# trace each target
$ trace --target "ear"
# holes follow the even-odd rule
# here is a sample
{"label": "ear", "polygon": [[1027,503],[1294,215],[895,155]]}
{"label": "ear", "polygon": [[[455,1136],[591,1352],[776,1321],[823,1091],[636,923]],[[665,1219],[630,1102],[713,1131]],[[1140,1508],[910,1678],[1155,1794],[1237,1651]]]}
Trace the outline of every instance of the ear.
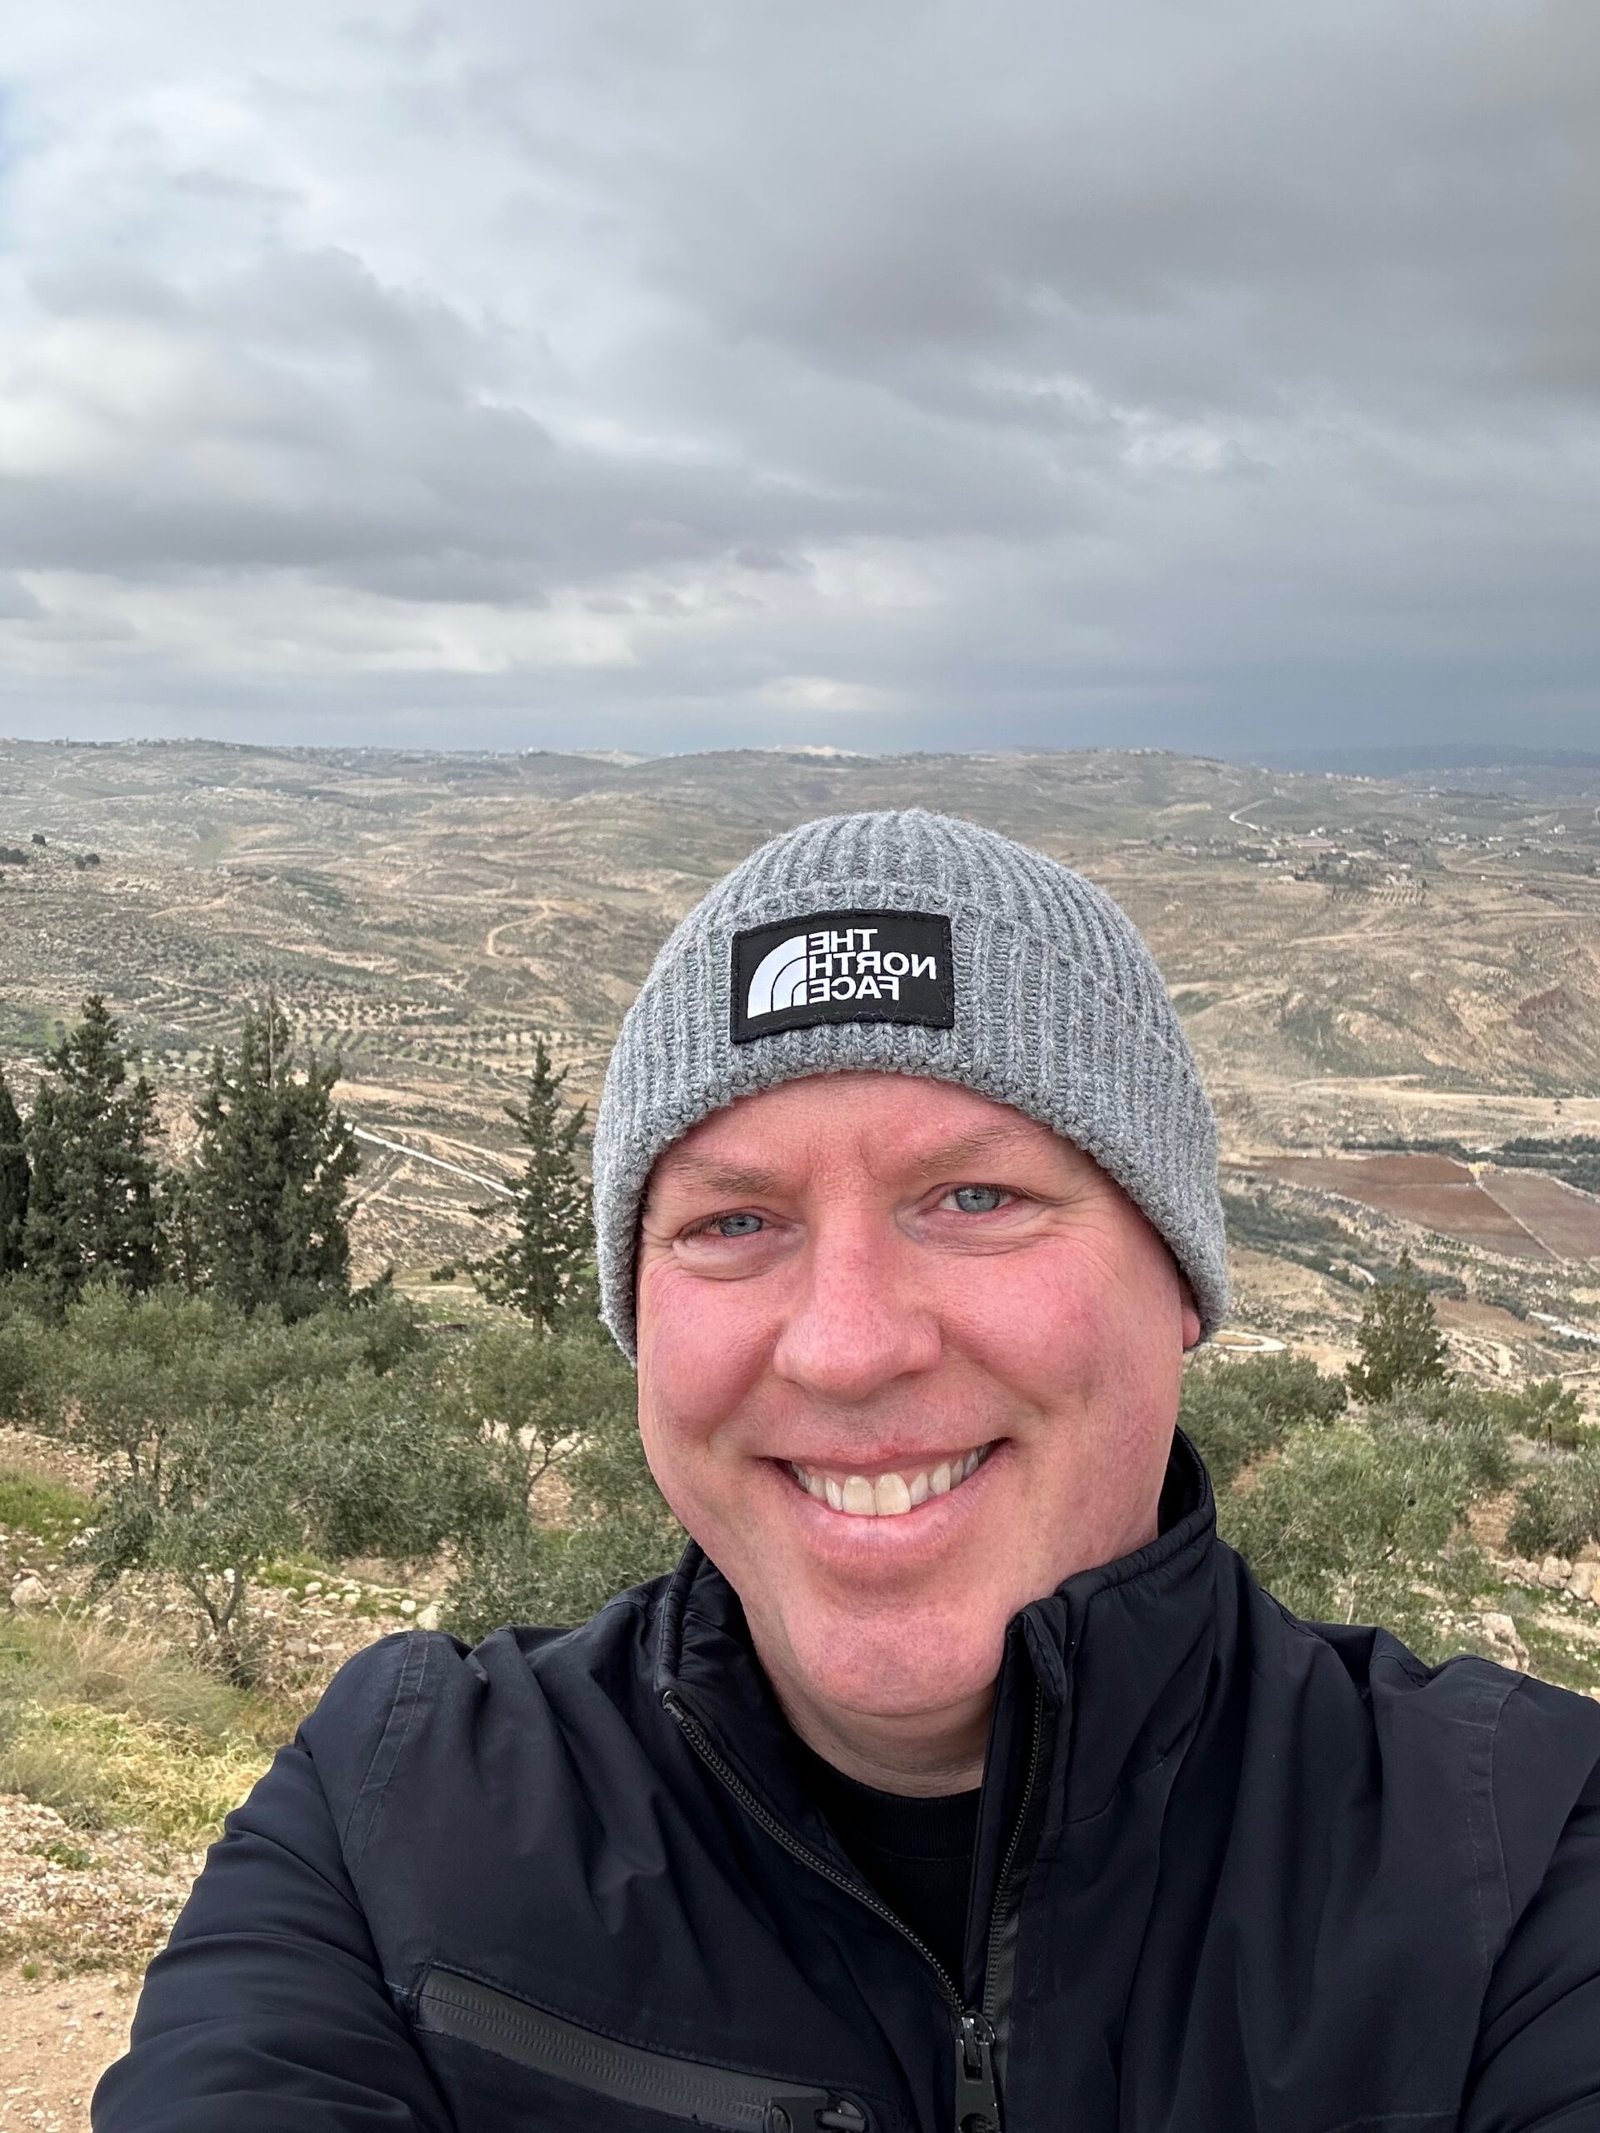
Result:
{"label": "ear", "polygon": [[1191,1287],[1186,1278],[1181,1278],[1181,1323],[1184,1352],[1190,1352],[1198,1345],[1202,1337],[1202,1321]]}

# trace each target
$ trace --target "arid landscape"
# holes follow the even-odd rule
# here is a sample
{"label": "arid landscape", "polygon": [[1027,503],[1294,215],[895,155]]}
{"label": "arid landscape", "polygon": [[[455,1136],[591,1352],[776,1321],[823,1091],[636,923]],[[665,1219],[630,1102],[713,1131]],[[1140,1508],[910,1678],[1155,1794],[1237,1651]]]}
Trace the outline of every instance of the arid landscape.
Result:
{"label": "arid landscape", "polygon": [[[1076,864],[1130,908],[1173,989],[1220,1114],[1236,1286],[1232,1352],[1292,1349],[1331,1369],[1348,1361],[1365,1293],[1407,1250],[1428,1277],[1456,1367],[1488,1386],[1554,1375],[1600,1420],[1600,771],[1575,767],[1396,781],[1283,773],[1151,752],[886,758],[759,752],[650,759],[283,751],[193,743],[100,746],[0,743],[0,1064],[26,1110],[44,1051],[92,991],[103,993],[144,1057],[171,1152],[182,1153],[209,1050],[235,1038],[244,1010],[275,990],[300,1040],[339,1055],[343,1107],[364,1138],[353,1235],[360,1279],[392,1264],[402,1287],[425,1296],[432,1268],[493,1240],[494,1218],[475,1214],[518,1160],[504,1104],[520,1095],[538,1032],[592,1102],[616,1025],[666,931],[716,877],[773,830],[822,812],[910,802],[971,815]],[[51,1964],[90,1912],[132,1949],[154,1943],[187,1883],[189,1852],[74,1831],[32,1800],[0,1801],[0,1890],[41,1954],[0,2008],[0,2126],[72,2126],[131,2009],[126,1983]],[[347,1648],[426,1613],[431,1591],[390,1589],[376,1573],[342,1587],[302,1577],[275,1597],[294,1693],[310,1694]],[[1553,1635],[1600,1643],[1585,1564],[1560,1565],[1579,1585],[1540,1598]],[[22,1534],[0,1536],[7,1579],[57,1574],[50,1552]],[[82,1485],[46,1445],[13,1446],[50,1480]]]}
{"label": "arid landscape", "polygon": [[[535,1031],[547,1032],[579,1095],[595,1096],[613,1029],[666,931],[716,876],[772,831],[819,812],[911,803],[966,813],[1077,864],[1129,906],[1162,963],[1217,1101],[1236,1206],[1241,1310],[1272,1328],[1337,1341],[1359,1303],[1360,1268],[1409,1240],[1418,1255],[1458,1274],[1457,1327],[1486,1369],[1506,1350],[1591,1382],[1586,1345],[1548,1322],[1587,1329],[1600,1304],[1596,1203],[1559,1174],[1559,1145],[1600,1135],[1600,772],[1580,768],[1474,773],[1457,784],[1289,774],[1155,752],[881,757],[775,751],[658,758],[260,750],[200,743],[98,746],[0,743],[0,847],[22,859],[0,865],[0,1061],[25,1100],[40,1052],[89,991],[103,991],[142,1050],[176,1149],[209,1047],[233,1035],[245,1007],[275,987],[301,1037],[341,1056],[345,1109],[367,1140],[355,1241],[366,1273],[392,1262],[405,1284],[484,1237],[470,1213],[511,1159],[503,1102],[519,1093]],[[1396,1155],[1438,1143],[1464,1151],[1385,1172],[1327,1164],[1366,1150]],[[1555,1149],[1537,1172],[1495,1156],[1514,1139]],[[1297,1220],[1328,1247],[1282,1251]]]}

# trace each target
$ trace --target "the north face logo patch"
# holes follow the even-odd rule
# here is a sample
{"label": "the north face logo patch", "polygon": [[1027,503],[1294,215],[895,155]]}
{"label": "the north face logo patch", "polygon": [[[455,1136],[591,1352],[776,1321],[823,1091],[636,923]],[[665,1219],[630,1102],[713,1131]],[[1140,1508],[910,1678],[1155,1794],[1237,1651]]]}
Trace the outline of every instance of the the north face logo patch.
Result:
{"label": "the north face logo patch", "polygon": [[737,933],[732,943],[732,1042],[747,1043],[782,1030],[840,1022],[898,1022],[941,1028],[954,1026],[955,1006],[949,920],[937,914],[868,910],[819,913]]}

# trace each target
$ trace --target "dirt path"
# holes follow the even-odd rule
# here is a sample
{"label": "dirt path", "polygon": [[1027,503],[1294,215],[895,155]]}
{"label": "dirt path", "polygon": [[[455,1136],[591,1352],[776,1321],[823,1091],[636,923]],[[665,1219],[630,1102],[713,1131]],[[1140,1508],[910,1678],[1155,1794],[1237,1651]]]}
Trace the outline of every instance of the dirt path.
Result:
{"label": "dirt path", "polygon": [[[88,2125],[89,2096],[103,2068],[124,2050],[144,1964],[165,1939],[200,1862],[196,1854],[156,1861],[125,1833],[75,1831],[50,1809],[15,1795],[0,1795],[0,2132],[77,2133]],[[87,1950],[114,1967],[84,1973],[79,1967]]]}
{"label": "dirt path", "polygon": [[22,1982],[14,1971],[0,1983],[0,2133],[79,2133],[89,2125],[89,2100],[103,2068],[124,2051],[137,1993],[137,1980],[96,1976]]}

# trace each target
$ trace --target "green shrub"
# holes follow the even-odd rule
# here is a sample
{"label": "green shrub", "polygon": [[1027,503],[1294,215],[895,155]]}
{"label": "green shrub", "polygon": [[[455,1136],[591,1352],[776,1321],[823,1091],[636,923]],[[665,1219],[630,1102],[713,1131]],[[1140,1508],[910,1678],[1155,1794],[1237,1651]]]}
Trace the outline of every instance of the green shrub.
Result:
{"label": "green shrub", "polygon": [[1557,1378],[1529,1381],[1517,1392],[1491,1395],[1507,1428],[1550,1446],[1570,1450],[1577,1449],[1588,1436],[1577,1394]]}
{"label": "green shrub", "polygon": [[672,1566],[684,1538],[661,1497],[645,1462],[636,1421],[636,1392],[632,1374],[600,1328],[580,1325],[546,1337],[536,1366],[549,1373],[544,1429],[577,1431],[561,1466],[570,1494],[570,1522],[558,1531],[533,1524],[516,1499],[515,1462],[501,1476],[501,1516],[464,1537],[458,1568],[443,1600],[443,1621],[470,1643],[505,1623],[572,1623],[584,1619],[613,1594]]}
{"label": "green shrub", "polygon": [[1568,1457],[1536,1472],[1521,1490],[1520,1501],[1507,1530],[1507,1545],[1521,1555],[1536,1558],[1549,1554],[1570,1556],[1591,1540],[1600,1539],[1600,1448],[1589,1444]]}
{"label": "green shrub", "polygon": [[1425,1431],[1447,1439],[1463,1467],[1475,1496],[1503,1488],[1511,1479],[1515,1465],[1509,1443],[1502,1396],[1484,1391],[1465,1379],[1451,1379],[1402,1385],[1389,1398],[1366,1409],[1366,1420],[1378,1434],[1408,1429]]}
{"label": "green shrub", "polygon": [[276,1424],[299,1449],[291,1495],[301,1514],[304,1543],[328,1563],[363,1555],[416,1559],[428,1556],[495,1508],[483,1446],[461,1427],[435,1380],[438,1357],[412,1357],[381,1377],[357,1368],[338,1378],[277,1396]]}
{"label": "green shrub", "polygon": [[33,1423],[39,1419],[39,1401],[50,1334],[42,1318],[28,1308],[33,1293],[23,1277],[14,1277],[0,1286],[0,1422]]}
{"label": "green shrub", "polygon": [[1322,1374],[1310,1360],[1283,1354],[1232,1361],[1210,1357],[1197,1361],[1185,1374],[1180,1404],[1179,1422],[1205,1458],[1216,1488],[1223,1491],[1244,1467],[1281,1442],[1288,1428],[1304,1423],[1328,1424],[1345,1409],[1346,1395],[1339,1379]]}
{"label": "green shrub", "polygon": [[456,1495],[440,1478],[441,1429],[432,1426],[431,1386],[419,1361],[423,1335],[405,1307],[384,1299],[365,1310],[329,1309],[288,1325],[267,1309],[250,1315],[214,1298],[164,1288],[142,1298],[97,1286],[71,1307],[52,1336],[47,1377],[59,1427],[106,1463],[87,1548],[100,1582],[139,1567],[171,1570],[203,1619],[209,1650],[237,1682],[253,1679],[259,1659],[246,1620],[248,1587],[258,1561],[315,1544],[330,1553],[430,1551],[451,1527]]}
{"label": "green shrub", "polygon": [[660,1513],[615,1510],[565,1529],[543,1529],[525,1521],[505,1521],[477,1536],[449,1588],[443,1608],[444,1626],[469,1643],[475,1643],[494,1629],[511,1622],[569,1626],[584,1621],[616,1593],[669,1569],[683,1546],[683,1538]]}
{"label": "green shrub", "polygon": [[1311,1619],[1382,1622],[1426,1652],[1435,1637],[1432,1604],[1416,1590],[1421,1582],[1464,1592],[1480,1569],[1480,1560],[1460,1530],[1468,1506],[1484,1488],[1482,1446],[1472,1430],[1462,1439],[1424,1423],[1384,1414],[1328,1427],[1301,1426],[1286,1435],[1277,1460],[1261,1467],[1219,1507],[1224,1537],[1243,1553],[1262,1582],[1294,1612]]}

